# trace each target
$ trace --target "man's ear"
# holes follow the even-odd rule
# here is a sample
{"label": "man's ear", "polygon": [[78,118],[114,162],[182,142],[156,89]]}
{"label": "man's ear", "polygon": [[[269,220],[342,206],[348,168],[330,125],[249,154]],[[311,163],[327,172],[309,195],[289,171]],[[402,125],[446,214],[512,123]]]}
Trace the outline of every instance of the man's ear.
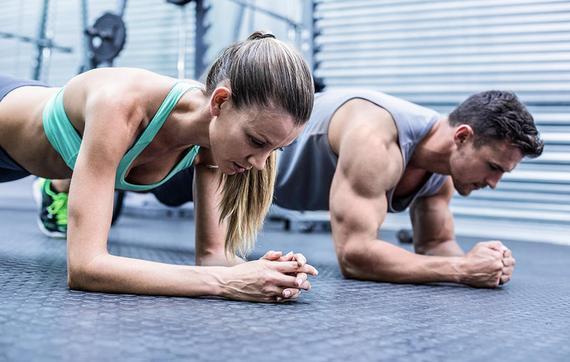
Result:
{"label": "man's ear", "polygon": [[470,125],[464,124],[460,124],[455,130],[454,136],[454,140],[455,144],[459,147],[463,144],[473,140],[474,136],[474,132]]}
{"label": "man's ear", "polygon": [[231,92],[229,88],[222,86],[216,88],[213,92],[210,98],[210,114],[213,116],[219,116],[223,104],[229,100],[231,96]]}

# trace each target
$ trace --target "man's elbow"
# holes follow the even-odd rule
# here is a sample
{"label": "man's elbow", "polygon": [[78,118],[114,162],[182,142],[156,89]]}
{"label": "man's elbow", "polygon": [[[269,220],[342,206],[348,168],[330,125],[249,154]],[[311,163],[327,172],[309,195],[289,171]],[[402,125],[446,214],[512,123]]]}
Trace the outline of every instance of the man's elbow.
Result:
{"label": "man's elbow", "polygon": [[345,278],[352,279],[362,279],[362,270],[361,272],[362,261],[360,255],[360,253],[350,248],[345,248],[342,250],[338,251],[338,258],[340,270],[342,274]]}

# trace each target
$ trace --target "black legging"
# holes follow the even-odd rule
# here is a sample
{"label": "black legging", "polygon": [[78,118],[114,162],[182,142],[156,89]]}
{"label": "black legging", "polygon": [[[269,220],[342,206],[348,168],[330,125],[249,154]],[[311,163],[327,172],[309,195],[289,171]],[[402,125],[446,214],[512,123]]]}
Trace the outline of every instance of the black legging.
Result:
{"label": "black legging", "polygon": [[188,168],[174,175],[172,178],[162,185],[150,191],[162,203],[168,206],[179,206],[185,203],[193,200],[192,188],[193,178],[193,168]]}

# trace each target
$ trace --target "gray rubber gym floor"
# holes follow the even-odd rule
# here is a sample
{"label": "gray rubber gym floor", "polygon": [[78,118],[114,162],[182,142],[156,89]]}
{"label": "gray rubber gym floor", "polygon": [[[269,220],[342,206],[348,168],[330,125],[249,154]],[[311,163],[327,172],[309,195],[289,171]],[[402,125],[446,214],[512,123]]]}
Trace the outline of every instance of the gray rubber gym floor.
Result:
{"label": "gray rubber gym floor", "polygon": [[[267,224],[254,257],[269,249],[302,251],[321,273],[313,282],[313,289],[294,303],[271,305],[202,298],[197,299],[87,293],[68,290],[66,283],[65,245],[63,241],[47,239],[37,230],[31,197],[22,197],[7,186],[0,186],[0,218],[3,231],[0,246],[0,360],[141,361],[183,360],[304,361],[396,361],[466,360],[481,361],[566,361],[570,360],[570,247],[535,243],[507,242],[517,259],[517,268],[512,282],[500,289],[486,290],[453,285],[402,285],[344,280],[339,273],[329,235],[325,233],[304,234],[283,232],[279,224]],[[193,224],[190,220],[170,219],[153,220],[124,216],[111,232],[110,251],[119,255],[180,264],[193,263]],[[15,187],[28,190],[29,180]],[[469,248],[475,240],[467,240],[462,244]]]}

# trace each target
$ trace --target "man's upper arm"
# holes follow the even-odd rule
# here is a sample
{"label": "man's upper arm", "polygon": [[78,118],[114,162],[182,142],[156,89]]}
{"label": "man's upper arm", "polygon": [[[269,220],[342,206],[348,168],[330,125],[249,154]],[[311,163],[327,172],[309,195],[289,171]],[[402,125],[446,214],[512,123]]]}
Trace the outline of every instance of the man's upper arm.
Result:
{"label": "man's upper arm", "polygon": [[449,207],[450,201],[453,195],[454,188],[450,177],[448,177],[444,184],[436,194],[426,197],[418,198],[410,208],[410,217],[413,225],[414,241],[419,244],[452,240],[454,239],[454,228],[453,217]]}
{"label": "man's upper arm", "polygon": [[384,221],[387,210],[386,192],[390,185],[395,174],[399,172],[397,164],[389,158],[387,147],[380,141],[370,136],[356,133],[353,137],[347,137],[346,144],[342,146],[330,193],[330,207],[333,238],[338,256],[342,257],[348,244],[362,240],[376,240],[378,230]]}

